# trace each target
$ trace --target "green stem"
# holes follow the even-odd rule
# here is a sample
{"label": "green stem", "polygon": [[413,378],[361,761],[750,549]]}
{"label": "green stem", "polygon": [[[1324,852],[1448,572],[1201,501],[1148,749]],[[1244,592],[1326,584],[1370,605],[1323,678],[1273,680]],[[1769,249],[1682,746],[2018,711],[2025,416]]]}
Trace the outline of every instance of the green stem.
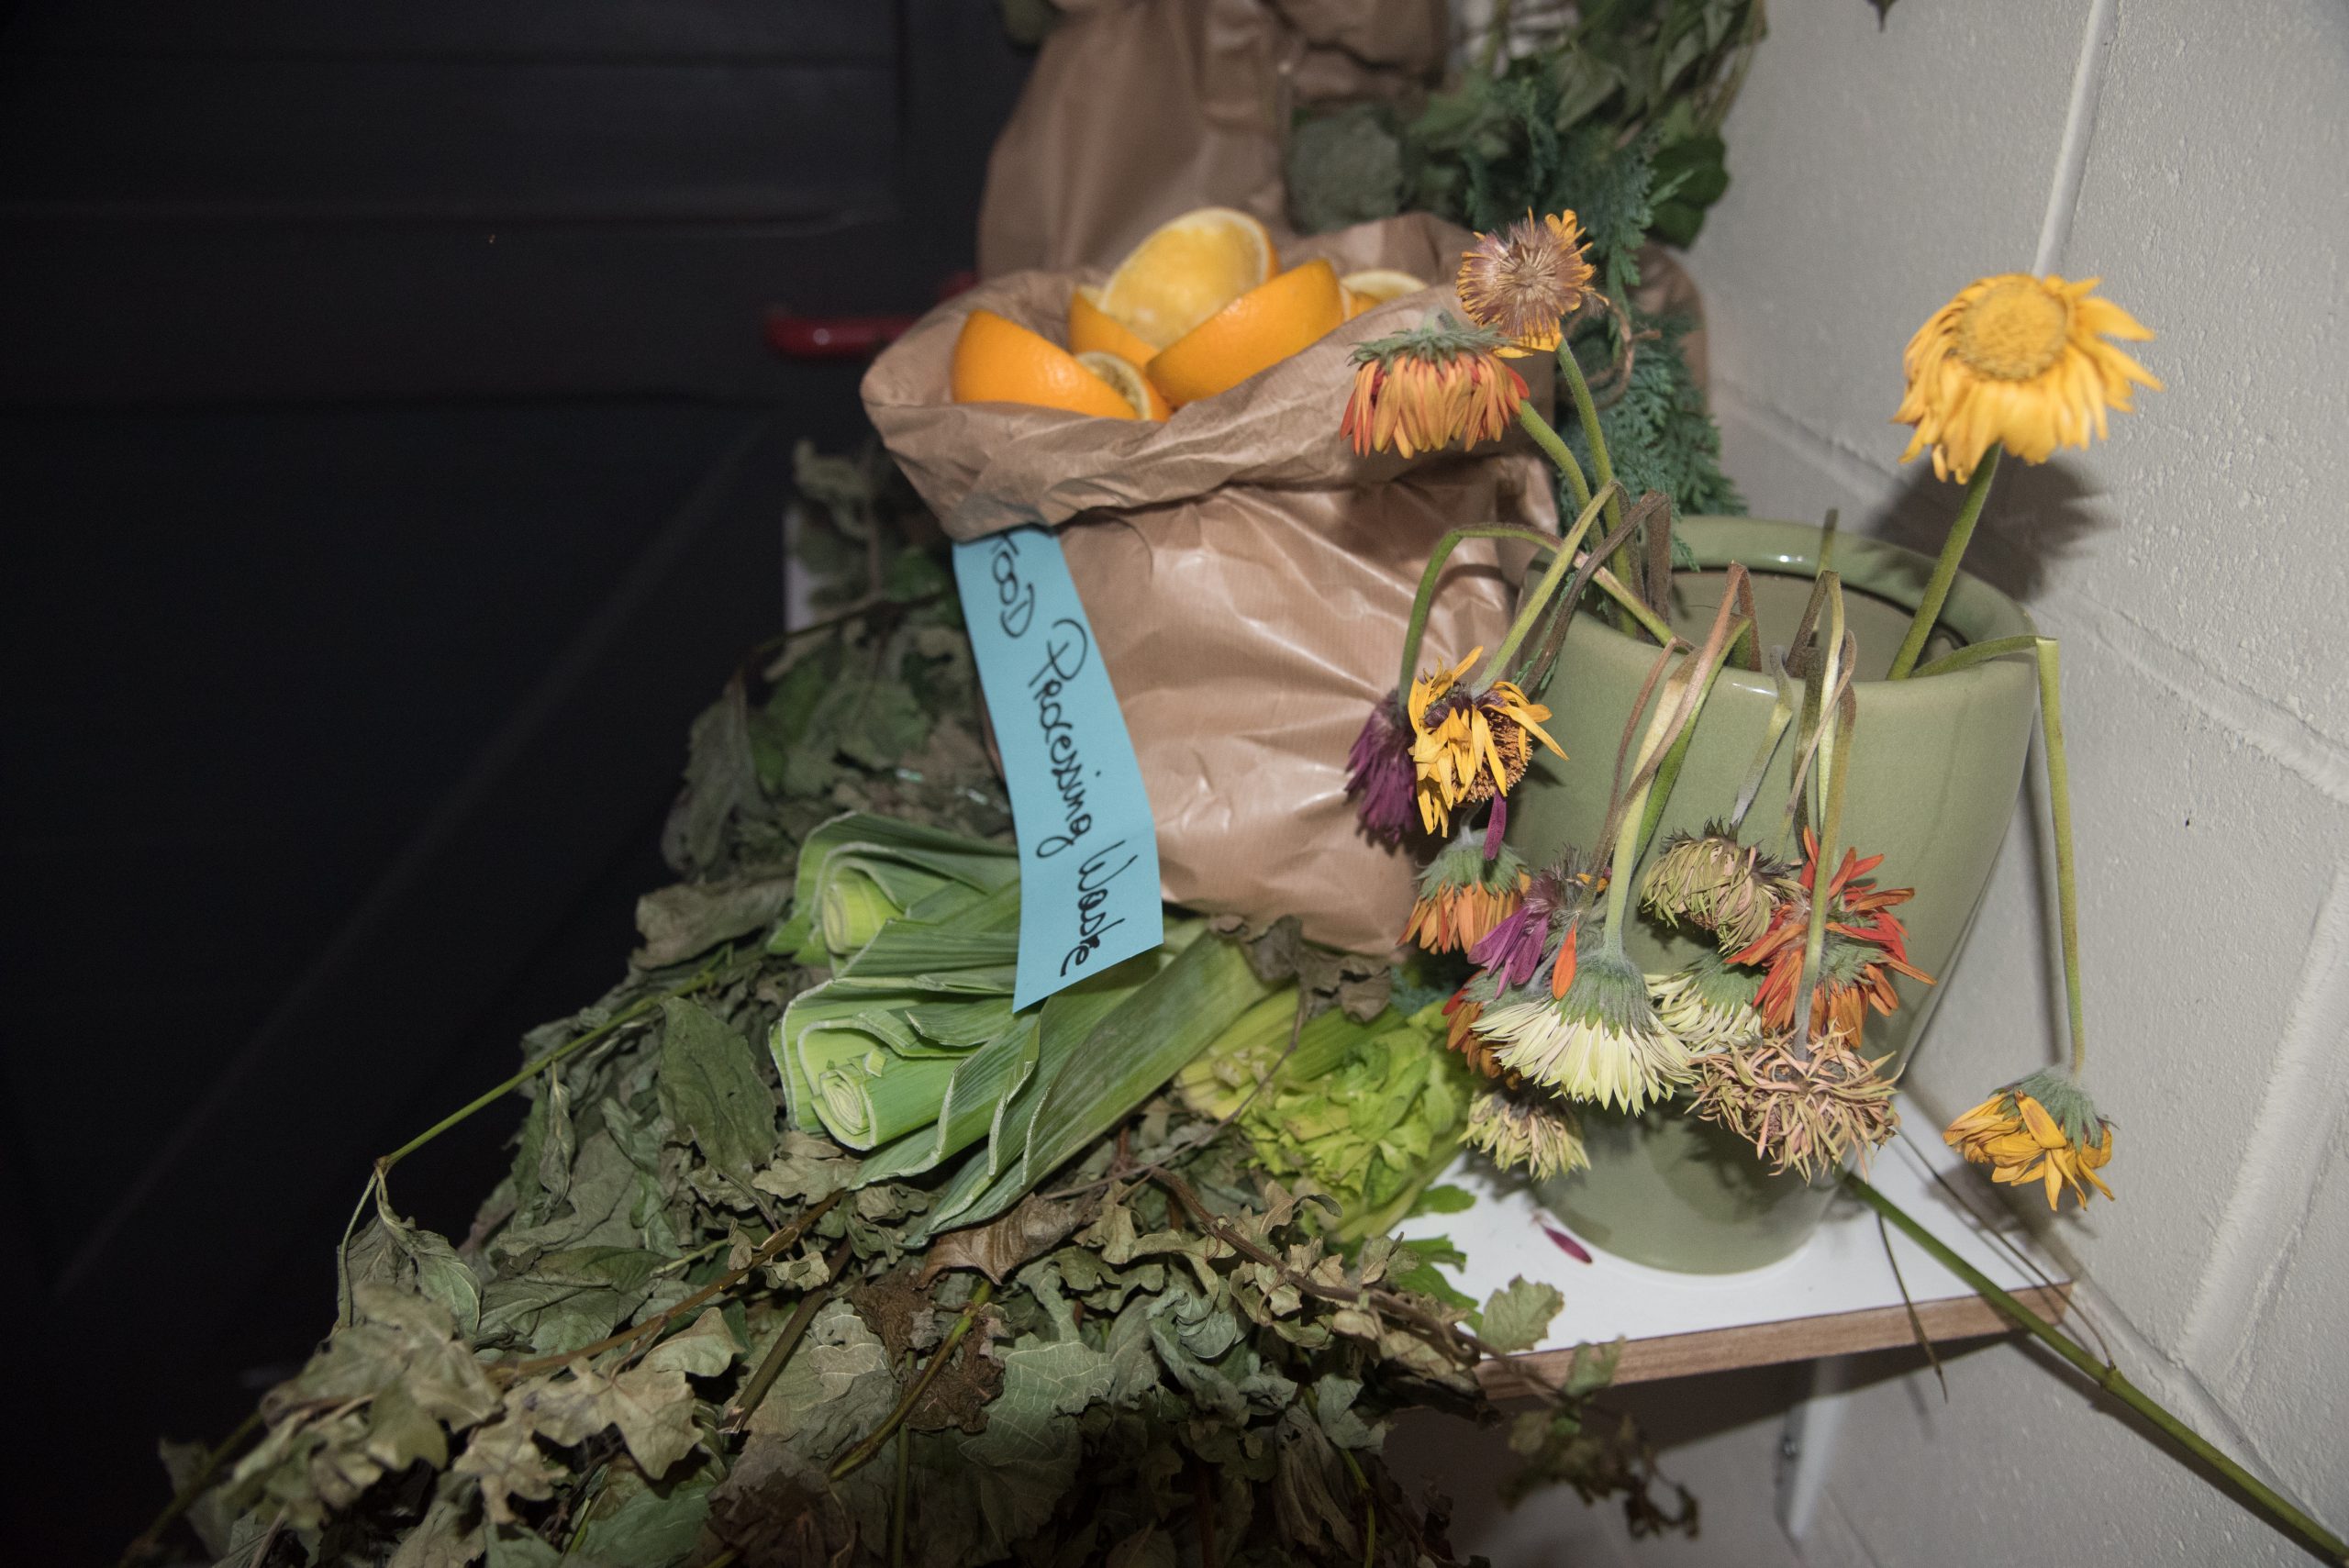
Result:
{"label": "green stem", "polygon": [[2043,760],[2046,773],[2055,852],[2062,957],[2070,1034],[2071,1072],[2076,1083],[2082,1077],[2087,1058],[2084,998],[2080,966],[2076,867],[2067,762],[2061,715],[2058,643],[2053,639],[2026,635],[1997,639],[1963,648],[1915,672],[1917,677],[1952,673],[2013,653],[2031,652],[2036,657],[2040,684]]}
{"label": "green stem", "polygon": [[1595,580],[1600,588],[1615,600],[1619,606],[1654,639],[1661,645],[1669,646],[1674,636],[1668,625],[1607,568],[1599,567],[1595,574]]}
{"label": "green stem", "polygon": [[900,1428],[974,1325],[979,1312],[992,1297],[994,1284],[982,1278],[937,1351],[883,1424],[830,1467],[828,1479],[837,1484],[876,1456],[893,1434]]}
{"label": "green stem", "polygon": [[242,1448],[246,1440],[262,1426],[262,1414],[258,1406],[217,1445],[209,1451],[164,1508],[132,1542],[120,1560],[119,1568],[131,1568],[153,1555],[163,1533],[209,1490],[221,1467]]}
{"label": "green stem", "polygon": [[1558,541],[1537,530],[1504,525],[1486,525],[1449,531],[1439,539],[1422,573],[1407,626],[1400,675],[1397,689],[1397,699],[1408,694],[1416,673],[1421,641],[1442,573],[1450,556],[1459,544],[1472,539],[1512,539],[1533,544],[1542,549],[1554,549]]}
{"label": "green stem", "polygon": [[[1626,802],[1610,856],[1609,879],[1602,940],[1607,952],[1620,958],[1625,957],[1622,929],[1644,824],[1646,801],[1653,782],[1652,778],[1639,786]],[[1693,659],[1677,678],[1666,681],[1659,695],[1656,712],[1643,738],[1632,766],[1635,779],[1659,750],[1682,689],[1682,677],[1693,677]]]}
{"label": "green stem", "polygon": [[2087,1050],[2084,1003],[2080,972],[2077,903],[2068,776],[2061,717],[2057,643],[2053,639],[2041,639],[2038,645],[2043,762],[2048,786],[2056,860],[2060,931],[2071,1043],[2071,1073],[2076,1084],[2085,1071]]}
{"label": "green stem", "polygon": [[2224,1453],[2142,1391],[2113,1365],[2100,1361],[1965,1261],[1864,1178],[1846,1171],[1842,1178],[1846,1185],[1991,1305],[2064,1359],[2101,1389],[2113,1396],[2224,1477],[2272,1521],[2336,1564],[2349,1564],[2349,1545]]}
{"label": "green stem", "polygon": [[488,1090],[377,1162],[377,1173],[385,1173],[401,1161],[534,1077],[661,1007],[668,1000],[682,997],[707,987],[715,977],[719,959],[715,961],[681,985],[638,1001],[596,1028],[529,1063],[508,1079]]}
{"label": "green stem", "polygon": [[[1568,383],[1592,457],[1592,469],[1598,489],[1604,490],[1615,478],[1610,459],[1599,423],[1596,404],[1572,348],[1570,337],[1562,337],[1556,351],[1558,363]],[[1609,563],[1619,577],[1628,581],[1633,559],[1630,540],[1619,546]],[[1620,499],[1610,498],[1607,517],[1610,533],[1621,528]]]}
{"label": "green stem", "polygon": [[1817,773],[1821,805],[1818,849],[1812,862],[1812,884],[1802,963],[1797,984],[1793,1036],[1799,1054],[1807,1059],[1812,1032],[1812,1003],[1822,962],[1833,855],[1840,834],[1844,799],[1846,738],[1838,732],[1841,706],[1833,695],[1839,682],[1844,638],[1844,606],[1839,578],[1830,572],[1818,580],[1827,587],[1828,625],[1822,679],[1827,696],[1821,711]]}
{"label": "green stem", "polygon": [[1580,463],[1557,431],[1529,403],[1520,403],[1519,412],[1520,424],[1564,474],[1578,511],[1589,505],[1593,492]]}
{"label": "green stem", "polygon": [[1551,562],[1524,601],[1500,645],[1475,676],[1470,690],[1484,691],[1508,665],[1558,589],[1574,569],[1575,549],[1599,516],[1599,502],[1587,503],[1573,525],[1560,539],[1546,542],[1553,551]]}
{"label": "green stem", "polygon": [[1962,508],[1949,533],[1925,588],[1923,595],[1887,678],[1890,680],[1908,679],[1920,660],[1928,639],[1940,616],[1998,467],[2001,448],[1994,442],[1973,473]]}
{"label": "green stem", "polygon": [[[726,1407],[720,1424],[722,1431],[746,1430],[750,1420],[787,1364],[823,1305],[833,1297],[832,1283],[822,1288],[807,1291],[749,1381]],[[851,1244],[844,1240],[836,1245],[826,1261],[829,1281],[836,1283],[852,1254]]]}

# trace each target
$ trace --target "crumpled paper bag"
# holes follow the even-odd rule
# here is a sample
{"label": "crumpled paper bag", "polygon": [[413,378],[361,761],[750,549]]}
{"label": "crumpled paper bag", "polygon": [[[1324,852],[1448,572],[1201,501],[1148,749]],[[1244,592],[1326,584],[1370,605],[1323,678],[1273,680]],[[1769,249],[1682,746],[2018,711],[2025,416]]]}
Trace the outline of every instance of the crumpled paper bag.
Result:
{"label": "crumpled paper bag", "polygon": [[1168,217],[1203,205],[1239,207],[1283,232],[1287,223],[1282,163],[1293,108],[1312,103],[1404,100],[1441,76],[1448,43],[1445,0],[1060,0],[1064,17],[1045,39],[1023,92],[991,155],[980,217],[977,254],[981,274],[1114,262]]}
{"label": "crumpled paper bag", "polygon": [[[1345,756],[1371,705],[1397,685],[1404,627],[1422,568],[1447,528],[1494,520],[1557,532],[1551,471],[1520,436],[1471,454],[1358,458],[1338,434],[1356,342],[1411,326],[1438,306],[1460,311],[1448,282],[1378,307],[1226,394],[1189,405],[1163,423],[1098,420],[1012,404],[952,404],[948,388],[952,353],[967,313],[984,307],[1062,341],[1071,291],[1105,275],[1098,270],[1019,272],[986,283],[932,311],[877,360],[862,384],[863,405],[885,444],[951,535],[961,540],[1029,523],[1056,527],[1133,740],[1157,823],[1163,894],[1173,903],[1262,922],[1295,913],[1311,940],[1354,951],[1386,951],[1399,939],[1414,895],[1413,862],[1363,837],[1344,789]],[[1420,662],[1456,661],[1502,637],[1526,552],[1473,540],[1455,552],[1435,603]],[[1357,227],[1284,247],[1283,264],[1325,256],[1341,272],[1381,266],[1448,281],[1468,236],[1421,214]],[[1537,379],[1543,361],[1519,361]]]}

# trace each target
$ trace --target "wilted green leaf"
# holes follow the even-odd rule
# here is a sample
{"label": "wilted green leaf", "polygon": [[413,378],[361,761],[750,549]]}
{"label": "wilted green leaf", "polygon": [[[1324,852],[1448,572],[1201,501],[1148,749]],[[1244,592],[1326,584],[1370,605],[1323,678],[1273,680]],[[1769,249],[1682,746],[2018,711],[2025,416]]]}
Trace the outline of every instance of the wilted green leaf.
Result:
{"label": "wilted green leaf", "polygon": [[1520,1276],[1491,1295],[1482,1309],[1480,1338],[1496,1351],[1509,1354],[1533,1350],[1546,1337],[1551,1324],[1564,1306],[1563,1295],[1551,1284],[1531,1283]]}
{"label": "wilted green leaf", "polygon": [[687,1131],[713,1166],[745,1187],[775,1146],[774,1096],[757,1069],[752,1049],[740,1033],[690,998],[672,998],[664,1003],[660,1090],[662,1106],[680,1129]]}

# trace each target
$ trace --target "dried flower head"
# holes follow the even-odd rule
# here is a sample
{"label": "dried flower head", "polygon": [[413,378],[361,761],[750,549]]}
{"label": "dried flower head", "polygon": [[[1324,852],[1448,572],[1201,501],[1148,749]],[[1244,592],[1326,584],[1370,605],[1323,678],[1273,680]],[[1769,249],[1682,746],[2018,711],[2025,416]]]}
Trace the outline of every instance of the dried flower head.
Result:
{"label": "dried flower head", "polygon": [[1521,779],[1530,764],[1536,739],[1562,758],[1565,755],[1540,726],[1552,710],[1530,698],[1512,682],[1499,679],[1481,692],[1469,693],[1460,684],[1465,670],[1483,653],[1480,647],[1451,669],[1432,671],[1413,681],[1406,709],[1414,735],[1412,757],[1417,772],[1415,790],[1423,826],[1431,832],[1450,831],[1451,812],[1464,806],[1474,806],[1503,795]]}
{"label": "dried flower head", "polygon": [[1375,703],[1347,757],[1347,794],[1355,801],[1358,818],[1370,839],[1398,846],[1419,823],[1413,797],[1417,773],[1412,755],[1414,735],[1397,694],[1391,692]]}
{"label": "dried flower head", "polygon": [[1502,354],[1550,351],[1563,339],[1563,319],[1579,307],[1588,291],[1594,270],[1584,255],[1584,240],[1575,214],[1570,210],[1536,218],[1529,210],[1526,217],[1499,231],[1476,236],[1475,246],[1464,253],[1455,289],[1470,318],[1508,340]]}
{"label": "dried flower head", "polygon": [[1753,1042],[1765,1033],[1765,1020],[1753,1003],[1758,982],[1754,973],[1731,968],[1716,950],[1705,949],[1687,967],[1669,973],[1648,975],[1652,999],[1664,1026],[1699,1056]]}
{"label": "dried flower head", "polygon": [[1894,1136],[1899,1119],[1892,1102],[1896,1085],[1839,1030],[1814,1038],[1806,1056],[1788,1035],[1773,1036],[1720,1051],[1698,1061],[1693,1108],[1699,1117],[1718,1123],[1752,1143],[1775,1174],[1792,1171],[1808,1181],[1832,1172],[1854,1157],[1865,1172],[1872,1152]]}
{"label": "dried flower head", "polygon": [[2096,1172],[2110,1161],[2113,1150],[2113,1125],[2098,1112],[2088,1095],[2069,1076],[2043,1070],[2007,1086],[1953,1122],[1944,1133],[1945,1142],[1960,1151],[1969,1162],[1990,1165],[1993,1181],[2013,1184],[2042,1181],[2050,1209],[2059,1208],[2062,1193],[2068,1187],[2085,1207],[2089,1184],[2110,1200],[2113,1195]]}
{"label": "dried flower head", "polygon": [[[1912,888],[1881,889],[1864,875],[1881,862],[1882,855],[1862,861],[1850,850],[1828,887],[1827,937],[1814,985],[1810,1028],[1815,1034],[1837,1030],[1858,1040],[1868,1006],[1888,1016],[1899,1004],[1889,975],[1896,972],[1930,985],[1932,978],[1907,962],[1905,925],[1888,910],[1914,896]],[[1792,1033],[1809,916],[1809,898],[1817,884],[1819,844],[1807,828],[1803,834],[1806,860],[1791,896],[1782,898],[1764,936],[1727,956],[1731,963],[1759,967],[1765,971],[1754,1001],[1771,1031]]]}
{"label": "dried flower head", "polygon": [[1464,986],[1443,1004],[1447,1049],[1461,1054],[1471,1068],[1486,1078],[1497,1080],[1512,1089],[1523,1082],[1522,1075],[1508,1070],[1500,1062],[1495,1048],[1479,1034],[1476,1027],[1486,1003],[1471,995],[1469,987]]}
{"label": "dried flower head", "polygon": [[1589,1161],[1577,1119],[1570,1107],[1549,1096],[1497,1086],[1481,1091],[1472,1101],[1462,1140],[1484,1153],[1504,1171],[1522,1171],[1538,1182],[1588,1167]]}
{"label": "dried flower head", "polygon": [[1675,834],[1649,867],[1642,887],[1642,906],[1665,918],[1713,932],[1720,945],[1731,951],[1749,946],[1764,934],[1782,900],[1796,890],[1793,866],[1762,855],[1758,848],[1742,844],[1727,828],[1716,823],[1701,835]]}
{"label": "dried flower head", "polygon": [[1904,350],[1906,393],[1893,422],[1915,427],[1903,462],[1930,449],[1937,475],[1965,483],[1994,442],[2031,463],[2044,462],[2059,446],[2083,448],[2107,433],[2107,409],[2132,412],[2132,383],[2160,391],[2161,383],[2105,338],[2147,340],[2154,336],[2118,305],[2091,295],[2097,278],[2071,284],[2061,277],[2010,272],[1970,284],[1921,327]]}
{"label": "dried flower head", "polygon": [[1407,458],[1458,441],[1464,448],[1501,437],[1511,425],[1529,390],[1523,379],[1499,357],[1503,339],[1482,328],[1464,327],[1442,312],[1419,328],[1357,345],[1355,382],[1341,419],[1341,433],[1361,455],[1389,449]]}
{"label": "dried flower head", "polygon": [[1481,835],[1464,826],[1420,874],[1419,896],[1401,941],[1417,943],[1433,953],[1471,949],[1519,907],[1531,879],[1522,859],[1504,845],[1488,854]]}
{"label": "dried flower head", "polygon": [[1577,937],[1589,947],[1575,960],[1562,995],[1509,1000],[1486,1010],[1476,1027],[1497,1049],[1501,1063],[1567,1096],[1637,1111],[1664,1095],[1687,1073],[1690,1060],[1684,1044],[1661,1024],[1640,970],[1620,955],[1609,951],[1589,932],[1593,921],[1584,920]]}

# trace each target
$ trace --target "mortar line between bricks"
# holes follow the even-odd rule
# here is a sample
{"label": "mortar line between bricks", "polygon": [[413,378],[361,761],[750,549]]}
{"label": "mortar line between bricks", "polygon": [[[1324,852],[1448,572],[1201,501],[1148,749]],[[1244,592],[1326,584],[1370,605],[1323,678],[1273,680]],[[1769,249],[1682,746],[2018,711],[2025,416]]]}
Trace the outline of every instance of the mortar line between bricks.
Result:
{"label": "mortar line between bricks", "polygon": [[2272,1296],[2316,1198],[2317,1184],[2308,1179],[2308,1161],[2339,1134],[2349,1102],[2349,1059],[2340,1046],[2349,1030],[2349,869],[2338,868],[2314,923],[2305,966],[2242,1164],[2225,1203],[2181,1338],[2182,1353],[2215,1387],[2232,1385],[2250,1339],[2247,1330]]}
{"label": "mortar line between bricks", "polygon": [[2032,269],[2043,275],[2055,271],[2063,262],[2076,209],[2109,61],[2117,33],[2119,0],[2091,0],[2074,79]]}
{"label": "mortar line between bricks", "polygon": [[[2084,635],[2101,640],[2134,668],[2185,702],[2192,712],[2233,733],[2335,803],[2349,804],[2349,747],[2272,699],[2211,673],[2210,666],[2182,659],[2136,619],[2086,595],[2058,591],[2038,596],[2025,603],[2035,617],[2051,621],[2071,620]],[[1759,400],[1725,377],[1713,389],[1718,413],[1725,410],[1831,480],[1852,498],[1845,516],[1864,533],[1897,497],[1897,477],[1775,406]]]}

